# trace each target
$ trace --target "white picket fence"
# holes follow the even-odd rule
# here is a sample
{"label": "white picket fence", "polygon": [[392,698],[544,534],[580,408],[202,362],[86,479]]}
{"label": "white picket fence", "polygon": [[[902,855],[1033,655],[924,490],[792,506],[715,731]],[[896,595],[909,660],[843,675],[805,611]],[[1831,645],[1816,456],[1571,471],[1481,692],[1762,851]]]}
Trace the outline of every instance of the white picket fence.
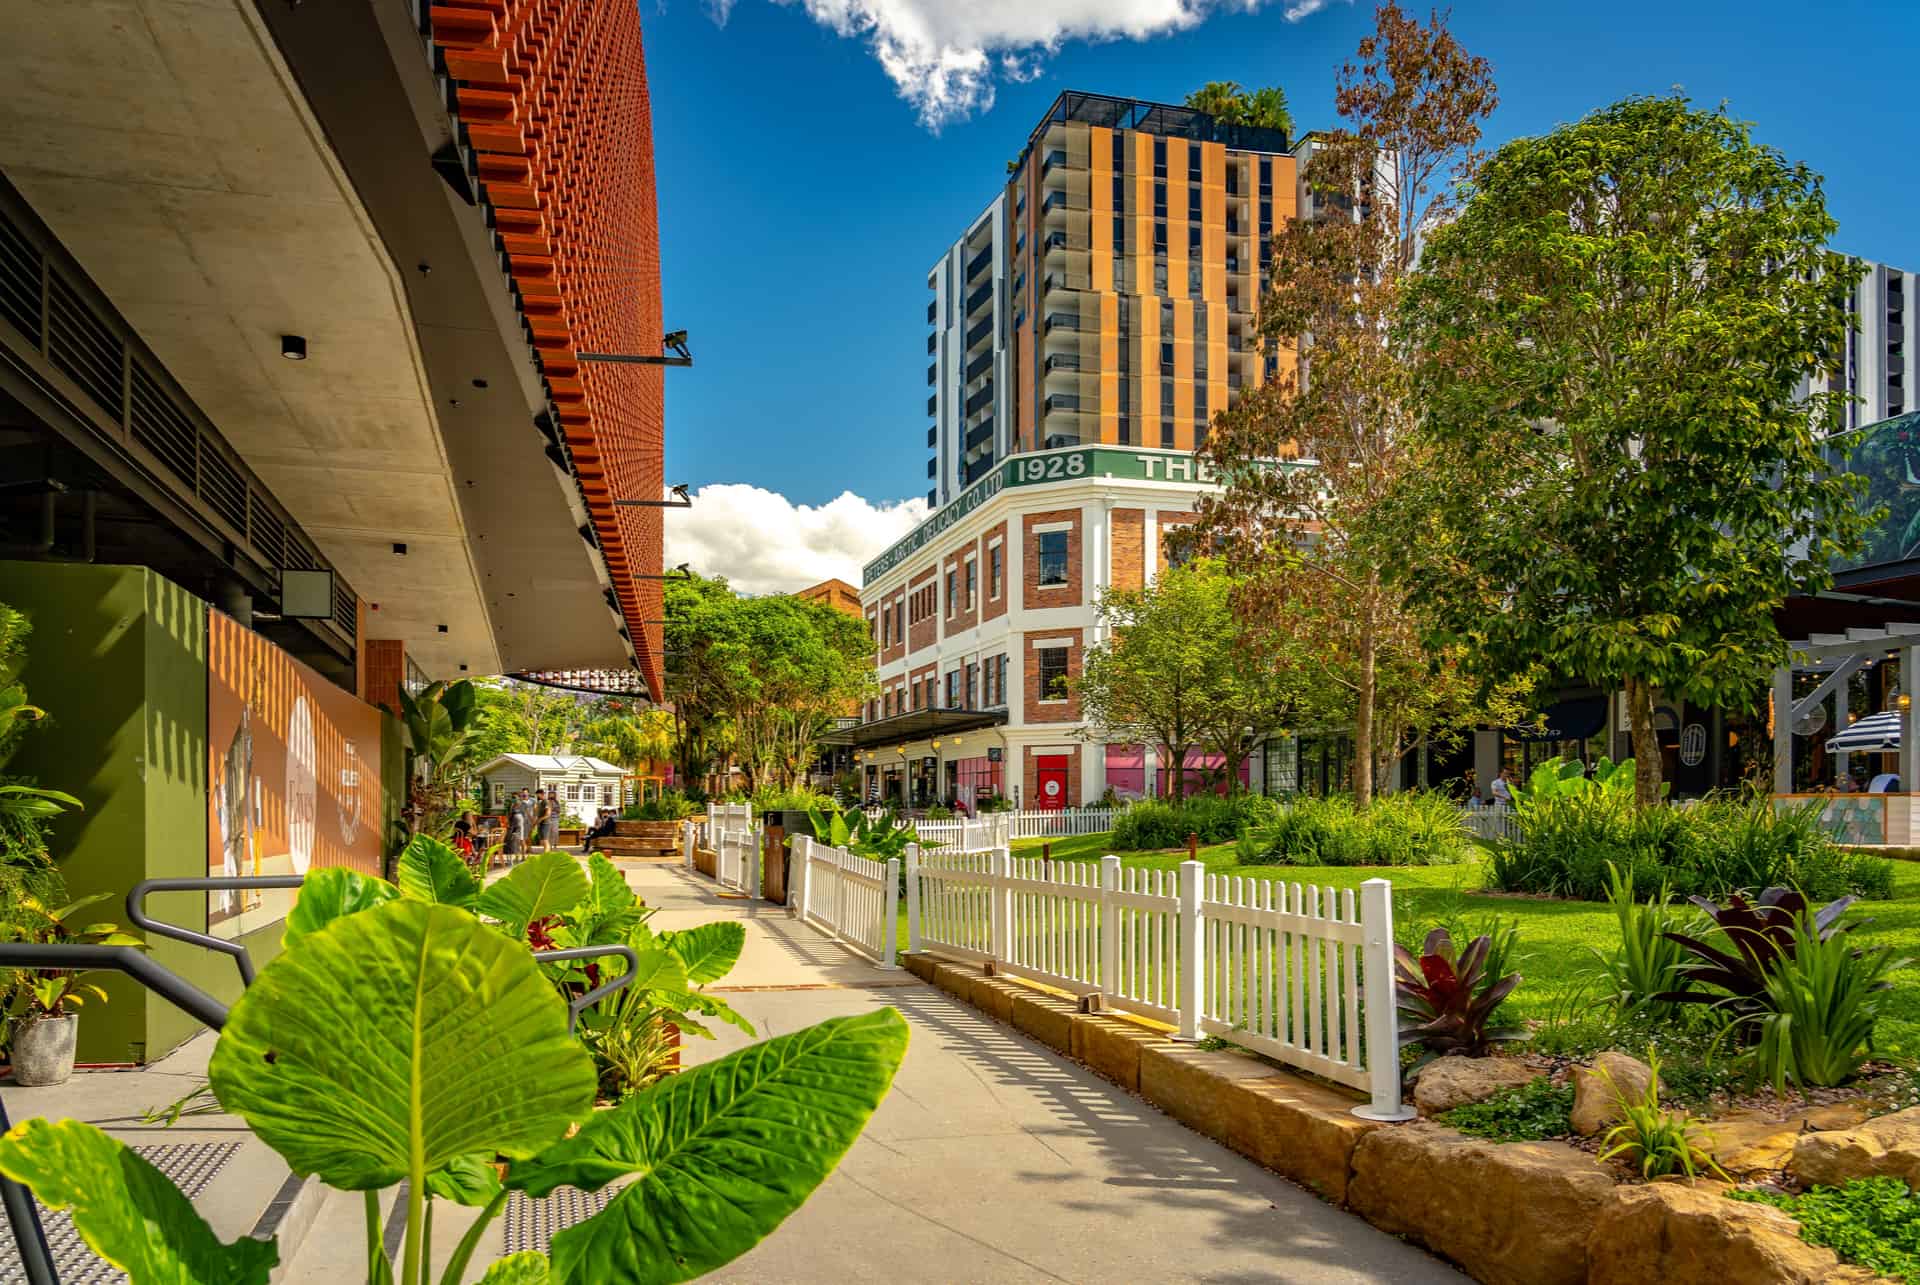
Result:
{"label": "white picket fence", "polygon": [[1517,837],[1516,812],[1512,808],[1500,805],[1486,807],[1461,809],[1462,824],[1480,839],[1490,841],[1513,839]]}
{"label": "white picket fence", "polygon": [[760,827],[754,822],[750,804],[709,804],[707,816],[707,839],[716,855],[716,880],[723,885],[744,891],[750,896],[759,897],[760,887],[762,838]]}
{"label": "white picket fence", "polygon": [[973,852],[1008,846],[1012,836],[1011,813],[985,814],[973,819],[941,821],[922,821],[914,823],[916,834],[924,848],[937,846],[958,851]]}
{"label": "white picket fence", "polygon": [[1007,852],[921,851],[916,844],[906,851],[910,951],[926,949],[1003,969],[1174,1026],[1184,1039],[1214,1034],[1279,1061],[1370,1093],[1370,1104],[1355,1111],[1380,1120],[1407,1118],[1401,1099],[1393,981],[1391,886],[1383,879],[1366,880],[1359,892],[1207,874],[1201,862],[1183,862],[1177,871],[1126,869],[1115,855],[1094,863],[1015,859]]}
{"label": "white picket fence", "polygon": [[789,904],[803,921],[819,927],[887,969],[896,968],[898,903],[901,862],[895,857],[884,863],[818,842],[803,834],[791,838],[793,856]]}

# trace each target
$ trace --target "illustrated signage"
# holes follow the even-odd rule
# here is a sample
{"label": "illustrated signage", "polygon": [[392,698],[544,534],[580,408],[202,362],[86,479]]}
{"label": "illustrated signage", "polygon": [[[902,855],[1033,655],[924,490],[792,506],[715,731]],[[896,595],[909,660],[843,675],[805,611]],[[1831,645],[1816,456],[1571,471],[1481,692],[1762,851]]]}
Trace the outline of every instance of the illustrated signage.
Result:
{"label": "illustrated signage", "polygon": [[1688,723],[1681,733],[1679,752],[1680,763],[1689,767],[1697,766],[1704,760],[1707,746],[1707,729],[1700,723]]}
{"label": "illustrated signage", "polygon": [[1006,461],[865,567],[864,579],[868,584],[978,509],[983,504],[1006,488],[1064,483],[1095,477],[1135,481],[1213,484],[1216,476],[1210,464],[1186,452],[1094,446],[1083,446],[1020,455]]}

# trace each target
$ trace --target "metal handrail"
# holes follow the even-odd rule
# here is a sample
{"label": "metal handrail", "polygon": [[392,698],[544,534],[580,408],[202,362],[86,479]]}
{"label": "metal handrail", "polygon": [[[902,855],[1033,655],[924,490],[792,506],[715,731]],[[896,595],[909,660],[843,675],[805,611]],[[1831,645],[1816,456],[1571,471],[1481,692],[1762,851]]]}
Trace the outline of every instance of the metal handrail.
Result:
{"label": "metal handrail", "polygon": [[602,998],[623,988],[632,982],[637,971],[638,961],[636,951],[622,943],[533,952],[535,963],[564,961],[612,955],[620,955],[627,964],[627,972],[569,1002],[569,1033],[573,1033],[579,1014]]}
{"label": "metal handrail", "polygon": [[255,969],[247,949],[236,940],[221,939],[177,925],[149,918],[144,909],[146,898],[154,892],[187,891],[233,891],[299,888],[305,880],[303,875],[277,876],[205,877],[148,879],[135,885],[126,897],[127,916],[133,925],[153,934],[227,954],[235,959],[244,987],[252,985]]}

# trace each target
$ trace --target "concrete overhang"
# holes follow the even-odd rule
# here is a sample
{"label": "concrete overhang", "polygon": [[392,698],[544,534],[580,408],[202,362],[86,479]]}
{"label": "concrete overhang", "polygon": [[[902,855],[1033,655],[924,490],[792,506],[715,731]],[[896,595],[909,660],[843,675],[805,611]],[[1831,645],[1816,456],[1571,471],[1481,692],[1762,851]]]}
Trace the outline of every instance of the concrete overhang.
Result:
{"label": "concrete overhang", "polygon": [[[434,171],[431,157],[452,135],[425,51],[404,4],[355,0],[293,6],[244,0],[72,0],[19,15],[0,54],[0,168],[367,603],[366,636],[405,639],[410,656],[434,677],[535,668],[623,667],[632,663],[578,489],[535,424],[548,408],[480,209],[463,202]],[[281,335],[306,339],[306,361],[282,358]]]}

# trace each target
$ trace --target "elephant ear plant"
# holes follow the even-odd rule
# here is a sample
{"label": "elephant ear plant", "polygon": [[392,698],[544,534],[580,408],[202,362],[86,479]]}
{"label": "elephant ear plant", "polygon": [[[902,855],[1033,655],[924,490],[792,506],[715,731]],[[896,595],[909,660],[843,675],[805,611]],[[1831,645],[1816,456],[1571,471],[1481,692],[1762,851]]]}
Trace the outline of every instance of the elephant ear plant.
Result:
{"label": "elephant ear plant", "polygon": [[[456,1285],[512,1189],[540,1197],[564,1183],[591,1191],[626,1182],[604,1211],[554,1237],[550,1257],[523,1253],[495,1264],[484,1280],[546,1284],[684,1281],[719,1267],[755,1244],[803,1202],[846,1152],[883,1096],[906,1048],[907,1028],[895,1010],[832,1020],[671,1077],[596,1113],[594,1059],[568,1032],[568,1006],[522,942],[457,906],[422,900],[359,876],[309,882],[290,917],[285,948],[233,1007],[209,1065],[213,1093],[298,1173],[365,1196],[369,1285],[420,1285],[429,1280],[433,1207],[446,1198],[482,1209],[439,1280]],[[0,1140],[0,1171],[30,1186],[49,1207],[72,1209],[73,1223],[95,1252],[140,1282],[264,1285],[279,1257],[273,1241],[223,1242],[160,1173],[117,1141],[84,1122],[28,1119]],[[379,1216],[380,1190],[406,1182],[406,1231],[397,1274],[384,1256]]]}

